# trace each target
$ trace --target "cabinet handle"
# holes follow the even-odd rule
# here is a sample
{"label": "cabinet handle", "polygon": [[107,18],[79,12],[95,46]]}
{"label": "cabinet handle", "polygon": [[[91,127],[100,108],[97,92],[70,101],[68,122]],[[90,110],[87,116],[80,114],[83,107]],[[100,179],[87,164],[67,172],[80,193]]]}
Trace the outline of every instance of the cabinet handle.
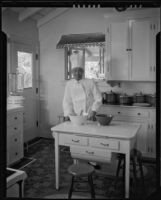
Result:
{"label": "cabinet handle", "polygon": [[141,115],[141,113],[136,113],[139,115]]}
{"label": "cabinet handle", "polygon": [[109,146],[109,144],[99,143],[104,146]]}
{"label": "cabinet handle", "polygon": [[15,130],[17,130],[17,127],[14,127]]}
{"label": "cabinet handle", "polygon": [[154,65],[153,70],[155,73],[155,67]]}
{"label": "cabinet handle", "polygon": [[17,151],[15,154],[16,155],[18,155]]}
{"label": "cabinet handle", "polygon": [[148,153],[149,151],[149,146],[148,148]]}
{"label": "cabinet handle", "polygon": [[80,140],[74,140],[72,139],[73,142],[79,143]]}
{"label": "cabinet handle", "polygon": [[17,141],[17,138],[15,138],[14,141]]}
{"label": "cabinet handle", "polygon": [[14,117],[15,121],[17,118],[18,117]]}
{"label": "cabinet handle", "polygon": [[150,129],[150,124],[148,124],[148,129]]}
{"label": "cabinet handle", "polygon": [[118,113],[119,114],[121,114],[120,110]]}
{"label": "cabinet handle", "polygon": [[95,152],[91,152],[87,151],[85,152],[91,155],[95,154],[93,153]]}

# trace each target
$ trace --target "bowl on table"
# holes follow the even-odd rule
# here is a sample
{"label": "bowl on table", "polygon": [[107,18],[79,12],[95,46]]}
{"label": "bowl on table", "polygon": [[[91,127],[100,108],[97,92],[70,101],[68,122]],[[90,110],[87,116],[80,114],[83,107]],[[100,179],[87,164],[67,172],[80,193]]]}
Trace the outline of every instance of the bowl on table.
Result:
{"label": "bowl on table", "polygon": [[87,115],[70,115],[69,117],[72,124],[75,125],[81,125],[85,124],[85,123],[87,119]]}
{"label": "bowl on table", "polygon": [[96,114],[96,119],[99,123],[101,125],[109,125],[111,122],[113,118],[113,115],[100,114]]}

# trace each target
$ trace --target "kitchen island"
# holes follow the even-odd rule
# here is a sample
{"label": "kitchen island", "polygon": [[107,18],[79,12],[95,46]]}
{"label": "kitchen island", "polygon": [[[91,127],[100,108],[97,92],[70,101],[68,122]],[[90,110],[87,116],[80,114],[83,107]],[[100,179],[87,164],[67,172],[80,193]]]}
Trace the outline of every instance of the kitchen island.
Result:
{"label": "kitchen island", "polygon": [[69,146],[72,157],[86,160],[91,161],[110,162],[111,157],[111,153],[121,153],[125,154],[125,197],[129,199],[129,191],[130,169],[130,150],[135,147],[136,143],[136,135],[140,127],[139,123],[129,123],[114,121],[112,121],[110,125],[106,126],[100,126],[97,122],[87,121],[85,125],[77,126],[73,125],[69,120],[68,122],[64,122],[51,128],[53,138],[55,138],[55,169],[56,185],[56,189],[59,189],[59,167],[60,169],[59,160],[59,145]]}

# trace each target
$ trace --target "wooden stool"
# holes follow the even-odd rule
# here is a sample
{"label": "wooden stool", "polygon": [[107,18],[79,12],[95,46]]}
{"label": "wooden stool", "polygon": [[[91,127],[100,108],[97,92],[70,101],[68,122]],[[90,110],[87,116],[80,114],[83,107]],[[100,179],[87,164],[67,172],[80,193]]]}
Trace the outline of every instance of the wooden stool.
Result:
{"label": "wooden stool", "polygon": [[69,166],[68,171],[72,176],[71,183],[68,195],[68,199],[71,199],[72,193],[74,191],[73,189],[73,185],[76,177],[81,177],[86,176],[88,177],[88,181],[90,188],[91,194],[91,198],[94,199],[95,199],[95,194],[93,182],[92,175],[94,171],[94,167],[90,165],[83,163],[79,163],[77,164],[73,164]]}
{"label": "wooden stool", "polygon": [[[133,172],[134,182],[136,183],[137,174],[136,171],[136,164],[138,163],[141,176],[143,184],[144,184],[144,177],[142,163],[142,156],[141,152],[136,149],[132,149],[130,155],[130,160],[132,164],[133,168]],[[116,174],[117,179],[119,176],[119,172],[121,168],[121,164],[123,160],[123,177],[125,177],[125,158],[124,154],[118,154],[118,158],[119,160]]]}

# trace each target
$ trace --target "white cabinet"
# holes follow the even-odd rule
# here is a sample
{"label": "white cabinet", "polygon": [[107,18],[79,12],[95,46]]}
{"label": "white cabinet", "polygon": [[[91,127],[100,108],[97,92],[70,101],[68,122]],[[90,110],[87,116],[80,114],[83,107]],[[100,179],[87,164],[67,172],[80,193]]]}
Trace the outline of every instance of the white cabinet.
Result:
{"label": "white cabinet", "polygon": [[159,20],[157,17],[157,10],[154,10],[149,13],[147,12],[144,14],[140,15],[136,12],[131,13],[130,11],[124,15],[113,15],[107,18],[106,23],[107,32],[106,37],[107,61],[107,67],[106,74],[108,80],[119,80],[142,81],[155,81],[156,66],[155,63],[155,38],[159,28],[158,26]]}
{"label": "white cabinet", "polygon": [[148,157],[155,158],[156,154],[155,147],[156,149],[156,115],[155,117],[156,109],[154,108],[147,108],[124,106],[112,106],[104,105],[100,108],[99,113],[110,114],[112,114],[114,117],[113,121],[114,120],[128,122],[132,122],[141,124],[141,128],[139,130],[137,134],[136,141],[136,145],[137,149],[141,151],[143,155],[143,156]]}
{"label": "white cabinet", "polygon": [[12,108],[7,110],[7,166],[19,160],[24,157],[23,146],[23,107],[21,106],[19,107],[12,107]]}

